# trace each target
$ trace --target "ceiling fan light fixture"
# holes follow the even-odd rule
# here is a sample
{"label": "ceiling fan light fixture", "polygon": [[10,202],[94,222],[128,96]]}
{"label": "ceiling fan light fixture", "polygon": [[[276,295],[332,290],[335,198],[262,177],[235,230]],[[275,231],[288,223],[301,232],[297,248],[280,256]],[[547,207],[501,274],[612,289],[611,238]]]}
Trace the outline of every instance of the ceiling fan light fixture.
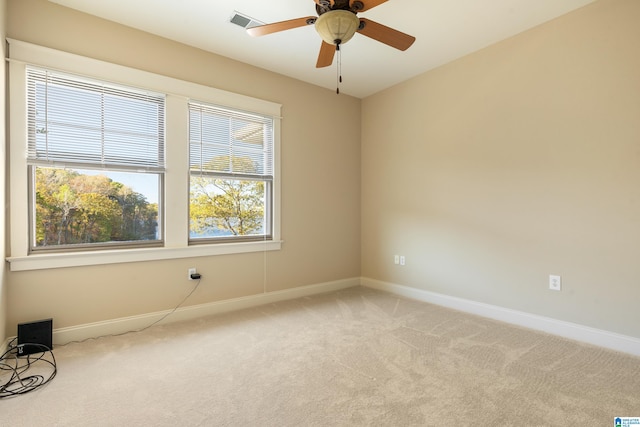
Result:
{"label": "ceiling fan light fixture", "polygon": [[360,20],[355,13],[345,10],[331,10],[320,15],[315,24],[316,30],[322,39],[327,43],[335,45],[339,44],[343,44],[350,40],[358,29],[360,24]]}

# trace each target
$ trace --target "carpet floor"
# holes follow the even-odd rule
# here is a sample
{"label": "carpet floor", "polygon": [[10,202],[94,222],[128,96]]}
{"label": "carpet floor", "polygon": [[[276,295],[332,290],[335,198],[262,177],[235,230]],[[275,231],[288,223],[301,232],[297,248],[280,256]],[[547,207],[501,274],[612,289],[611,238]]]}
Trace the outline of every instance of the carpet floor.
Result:
{"label": "carpet floor", "polygon": [[138,333],[96,339],[54,348],[59,373],[49,384],[29,393],[0,401],[0,426],[457,426],[612,426],[615,417],[640,416],[640,358],[583,344],[362,287],[354,288],[179,323],[161,324]]}

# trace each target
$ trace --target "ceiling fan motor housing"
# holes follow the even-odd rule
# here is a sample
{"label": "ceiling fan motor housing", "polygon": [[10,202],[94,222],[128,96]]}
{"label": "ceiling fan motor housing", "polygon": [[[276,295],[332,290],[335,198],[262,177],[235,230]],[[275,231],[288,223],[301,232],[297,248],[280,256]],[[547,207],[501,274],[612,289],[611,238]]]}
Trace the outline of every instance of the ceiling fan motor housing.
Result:
{"label": "ceiling fan motor housing", "polygon": [[317,32],[326,43],[338,45],[348,42],[354,35],[360,25],[360,21],[354,12],[346,10],[331,10],[319,16],[315,23],[315,27]]}
{"label": "ceiling fan motor housing", "polygon": [[319,15],[331,10],[349,10],[355,13],[362,11],[365,7],[363,1],[359,0],[315,0],[316,4],[316,9]]}

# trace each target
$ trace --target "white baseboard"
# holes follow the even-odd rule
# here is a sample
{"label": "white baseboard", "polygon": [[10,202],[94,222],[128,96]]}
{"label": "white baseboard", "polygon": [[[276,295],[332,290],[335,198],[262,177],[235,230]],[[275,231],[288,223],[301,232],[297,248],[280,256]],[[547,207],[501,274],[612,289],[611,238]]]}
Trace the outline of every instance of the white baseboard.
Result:
{"label": "white baseboard", "polygon": [[180,308],[173,313],[169,310],[128,317],[57,329],[53,330],[53,338],[54,346],[76,341],[140,330],[147,327],[170,313],[160,324],[165,324],[194,319],[209,315],[223,313],[312,295],[344,289],[360,285],[360,277],[288,289],[215,302]]}
{"label": "white baseboard", "polygon": [[[634,355],[640,356],[640,339],[582,325],[465,299],[363,277],[353,278],[277,291],[186,307],[177,309],[174,313],[169,310],[58,329],[53,331],[54,345],[61,345],[70,342],[143,329],[169,314],[160,324],[173,323],[272,303],[344,289],[360,285],[367,287],[485,317],[614,350]],[[0,344],[0,354],[4,353],[13,337],[8,337],[6,341]]]}
{"label": "white baseboard", "polygon": [[574,340],[618,351],[634,355],[640,356],[640,339],[582,325],[483,303],[395,284],[362,277],[361,282],[362,286],[389,292],[401,296],[450,308],[469,313],[532,329]]}

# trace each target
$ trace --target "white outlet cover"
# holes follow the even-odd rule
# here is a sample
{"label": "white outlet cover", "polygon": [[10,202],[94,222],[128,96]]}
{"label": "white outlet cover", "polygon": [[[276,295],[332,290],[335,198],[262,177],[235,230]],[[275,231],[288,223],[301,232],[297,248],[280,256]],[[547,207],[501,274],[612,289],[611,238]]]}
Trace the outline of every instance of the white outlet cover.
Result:
{"label": "white outlet cover", "polygon": [[561,276],[557,275],[550,275],[549,278],[549,288],[550,290],[559,291],[561,290]]}

